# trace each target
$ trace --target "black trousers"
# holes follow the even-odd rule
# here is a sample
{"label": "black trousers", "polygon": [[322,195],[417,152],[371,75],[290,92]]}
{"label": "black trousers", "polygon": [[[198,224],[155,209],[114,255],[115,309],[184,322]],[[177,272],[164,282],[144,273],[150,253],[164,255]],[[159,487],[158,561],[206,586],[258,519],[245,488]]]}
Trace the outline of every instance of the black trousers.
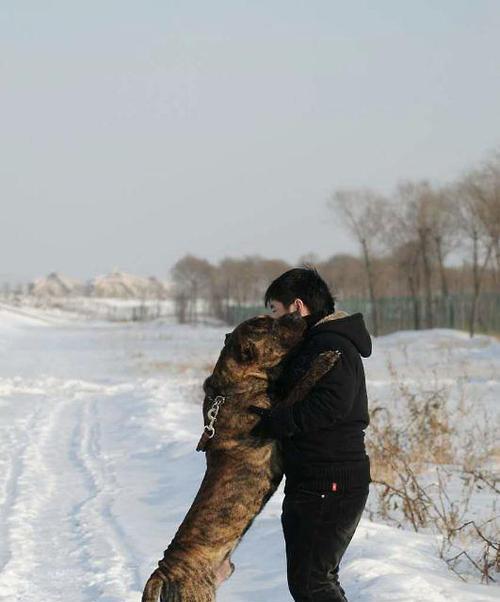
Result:
{"label": "black trousers", "polygon": [[283,501],[281,518],[286,548],[288,587],[295,602],[347,602],[345,593],[339,582],[338,574],[340,561],[352,538],[359,522],[369,494],[369,484],[342,491],[312,491],[299,486],[297,490],[286,494]]}

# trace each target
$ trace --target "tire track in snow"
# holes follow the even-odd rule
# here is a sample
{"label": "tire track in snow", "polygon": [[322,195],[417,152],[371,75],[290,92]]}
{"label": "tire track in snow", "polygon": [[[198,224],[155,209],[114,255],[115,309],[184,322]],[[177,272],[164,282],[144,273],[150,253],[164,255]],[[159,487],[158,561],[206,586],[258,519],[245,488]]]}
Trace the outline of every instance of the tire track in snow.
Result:
{"label": "tire track in snow", "polygon": [[[60,407],[58,403],[43,397],[29,420],[16,424],[17,429],[12,431],[10,435],[11,440],[18,441],[22,432],[22,443],[18,444],[11,456],[10,471],[5,490],[5,501],[2,511],[2,542],[4,550],[2,562],[0,566],[0,599],[11,602],[14,596],[18,599],[29,599],[33,591],[33,570],[41,560],[37,552],[37,536],[36,521],[44,507],[50,499],[54,491],[55,477],[48,468],[44,456],[44,449],[50,437]],[[43,596],[43,591],[38,590],[35,594]]]}
{"label": "tire track in snow", "polygon": [[135,554],[134,548],[112,510],[114,496],[120,494],[111,463],[106,458],[101,449],[101,430],[96,399],[89,399],[82,404],[81,413],[73,430],[70,457],[84,478],[88,494],[86,498],[75,504],[72,510],[72,523],[81,548],[80,557],[90,575],[85,593],[89,601],[101,600],[121,602],[128,600],[136,602],[138,593],[141,587],[141,577],[139,571],[139,562]]}
{"label": "tire track in snow", "polygon": [[20,391],[28,396],[18,412],[21,416],[38,401],[30,417],[17,418],[1,431],[2,451],[9,450],[2,462],[6,474],[3,480],[3,503],[0,509],[0,601],[11,602],[15,599],[30,601],[63,599],[69,595],[74,602],[87,602],[136,599],[140,583],[137,558],[125,532],[113,512],[113,501],[120,492],[111,465],[101,450],[101,429],[96,404],[113,393],[114,388],[82,381],[53,381],[45,383],[48,390],[26,388],[26,382],[19,382],[10,392],[18,404]]}
{"label": "tire track in snow", "polygon": [[[26,433],[31,431],[36,421],[36,411],[29,418],[25,420],[17,432],[15,428],[11,427],[2,434],[5,438],[2,442],[2,448],[11,450],[9,456],[2,461],[2,470],[4,475],[3,492],[3,496],[0,508],[0,540],[2,543],[0,550],[0,576],[12,556],[9,544],[10,535],[9,530],[9,518],[12,514],[18,493],[18,482],[24,470],[24,454],[29,443],[29,439]],[[19,441],[20,432],[23,435],[21,441]]]}

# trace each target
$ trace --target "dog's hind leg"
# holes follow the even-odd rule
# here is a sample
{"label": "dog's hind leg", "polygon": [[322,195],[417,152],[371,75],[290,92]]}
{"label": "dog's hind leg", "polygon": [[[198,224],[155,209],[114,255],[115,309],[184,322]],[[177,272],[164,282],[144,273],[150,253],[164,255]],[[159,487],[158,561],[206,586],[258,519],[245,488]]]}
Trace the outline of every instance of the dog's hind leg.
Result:
{"label": "dog's hind leg", "polygon": [[162,590],[161,595],[160,602],[215,602],[215,588],[209,584],[195,580],[190,580],[185,582],[167,582]]}
{"label": "dog's hind leg", "polygon": [[143,591],[142,602],[215,602],[215,572],[208,566],[199,565],[195,567],[184,564],[172,566],[159,566],[150,576]]}
{"label": "dog's hind leg", "polygon": [[168,580],[158,568],[151,574],[145,586],[141,600],[141,602],[158,602],[163,599],[164,586],[166,587]]}
{"label": "dog's hind leg", "polygon": [[168,578],[160,571],[157,568],[151,575],[146,584],[142,597],[142,602],[215,602],[215,588],[209,580],[199,579],[193,577],[185,580],[172,580]]}

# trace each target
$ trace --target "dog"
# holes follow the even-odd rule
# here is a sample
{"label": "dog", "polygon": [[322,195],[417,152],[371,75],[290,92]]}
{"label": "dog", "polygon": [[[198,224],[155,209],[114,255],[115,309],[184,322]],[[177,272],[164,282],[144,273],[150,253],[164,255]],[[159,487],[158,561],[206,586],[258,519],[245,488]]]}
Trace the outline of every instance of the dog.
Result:
{"label": "dog", "polygon": [[322,354],[285,400],[276,400],[270,392],[272,384],[279,375],[281,361],[301,341],[306,328],[306,321],[295,312],[275,319],[268,315],[260,315],[241,323],[229,334],[211,375],[204,382],[203,414],[206,426],[197,448],[206,452],[206,471],[199,489],[191,506],[160,561],[145,585],[141,602],[211,602],[215,600],[216,588],[235,571],[230,556],[253,521],[276,490],[283,476],[279,441],[249,434],[259,418],[247,410],[251,404],[270,409],[275,403],[292,403],[305,396],[318,380],[338,359],[334,351]]}

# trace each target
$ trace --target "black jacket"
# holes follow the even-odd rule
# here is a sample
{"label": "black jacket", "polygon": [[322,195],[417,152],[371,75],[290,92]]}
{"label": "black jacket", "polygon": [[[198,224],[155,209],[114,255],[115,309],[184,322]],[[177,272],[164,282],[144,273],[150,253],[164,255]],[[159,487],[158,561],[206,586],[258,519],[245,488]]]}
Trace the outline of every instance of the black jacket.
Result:
{"label": "black jacket", "polygon": [[364,431],[369,423],[368,405],[364,369],[361,357],[370,357],[372,349],[372,341],[361,313],[347,314],[343,312],[336,312],[318,320],[318,315],[306,316],[308,328],[302,342],[296,350],[285,359],[281,378],[276,382],[273,393],[282,398],[306,372],[314,358],[323,351],[335,349],[341,352],[341,358],[317,383],[306,398],[289,407],[273,413],[272,420],[281,424],[281,438],[286,480],[285,492],[290,491],[301,483],[316,489],[336,487],[346,487],[357,484],[363,485],[370,481],[369,460],[365,450]]}

